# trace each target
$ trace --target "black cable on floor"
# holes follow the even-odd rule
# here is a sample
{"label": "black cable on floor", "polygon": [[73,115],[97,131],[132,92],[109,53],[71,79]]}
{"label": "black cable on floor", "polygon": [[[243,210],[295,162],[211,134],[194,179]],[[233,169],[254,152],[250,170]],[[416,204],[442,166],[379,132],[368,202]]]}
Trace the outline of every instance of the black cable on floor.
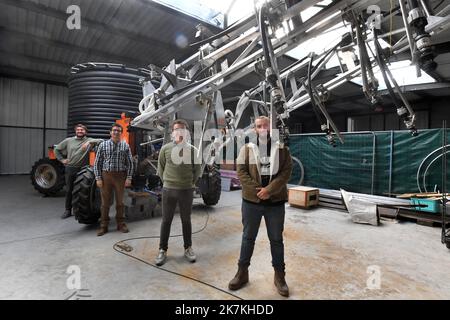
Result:
{"label": "black cable on floor", "polygon": [[[207,286],[224,293],[233,297],[240,300],[244,300],[244,299],[227,291],[208,283],[191,277],[183,274],[179,273],[163,268],[157,266],[144,260],[134,256],[116,248],[117,245],[123,242],[128,241],[143,239],[158,239],[160,236],[147,236],[145,237],[138,237],[125,239],[118,242],[113,245],[113,249],[118,252],[122,254],[137,260],[157,269],[194,281]],[[204,225],[201,229],[194,232],[191,234],[196,234],[201,232],[206,229],[209,219],[209,213],[207,208],[205,206],[207,218]],[[176,235],[172,235],[168,238],[181,237],[182,235],[181,233]]]}

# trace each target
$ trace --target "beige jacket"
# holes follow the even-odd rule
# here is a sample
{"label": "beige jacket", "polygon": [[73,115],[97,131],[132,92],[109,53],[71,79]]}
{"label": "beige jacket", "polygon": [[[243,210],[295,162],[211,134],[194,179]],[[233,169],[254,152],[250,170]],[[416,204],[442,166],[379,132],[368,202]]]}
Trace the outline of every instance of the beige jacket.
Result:
{"label": "beige jacket", "polygon": [[[241,148],[238,158],[237,173],[242,186],[242,197],[246,200],[256,203],[262,201],[257,196],[258,190],[255,188],[261,188],[261,171],[258,147],[253,143],[249,143]],[[269,185],[266,188],[270,195],[271,202],[287,201],[288,197],[287,188],[287,183],[290,178],[292,171],[292,160],[289,149],[286,147],[280,148],[279,143],[273,143],[271,150],[271,176]]]}

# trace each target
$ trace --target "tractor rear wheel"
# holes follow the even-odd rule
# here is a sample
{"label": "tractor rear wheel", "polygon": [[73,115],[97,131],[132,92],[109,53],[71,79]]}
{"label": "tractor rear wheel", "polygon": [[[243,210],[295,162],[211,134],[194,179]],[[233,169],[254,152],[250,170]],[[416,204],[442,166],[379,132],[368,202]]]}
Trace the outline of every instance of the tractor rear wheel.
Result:
{"label": "tractor rear wheel", "polygon": [[72,208],[75,218],[79,223],[86,224],[93,224],[97,223],[100,217],[101,196],[99,188],[96,185],[95,175],[92,167],[87,166],[79,172],[75,181],[72,196]]}
{"label": "tractor rear wheel", "polygon": [[34,164],[30,173],[31,182],[36,190],[41,193],[47,195],[54,195],[60,191],[64,187],[65,183],[64,171],[65,171],[63,164],[57,160],[53,160],[48,158],[44,158],[39,160]]}

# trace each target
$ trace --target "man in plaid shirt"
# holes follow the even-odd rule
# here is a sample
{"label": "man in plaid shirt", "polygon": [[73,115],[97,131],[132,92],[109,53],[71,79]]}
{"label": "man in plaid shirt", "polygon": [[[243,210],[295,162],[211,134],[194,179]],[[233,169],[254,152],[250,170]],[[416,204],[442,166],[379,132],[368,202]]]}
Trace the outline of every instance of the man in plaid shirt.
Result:
{"label": "man in plaid shirt", "polygon": [[97,235],[101,236],[108,232],[109,218],[109,210],[112,202],[113,190],[115,194],[117,230],[125,233],[129,231],[124,221],[124,213],[123,196],[125,187],[130,187],[133,173],[133,161],[131,151],[129,146],[125,141],[121,141],[121,136],[123,129],[119,124],[113,124],[110,132],[111,138],[101,143],[98,148],[94,165],[94,171],[97,185],[101,190],[101,196],[102,200],[101,209],[101,223]]}

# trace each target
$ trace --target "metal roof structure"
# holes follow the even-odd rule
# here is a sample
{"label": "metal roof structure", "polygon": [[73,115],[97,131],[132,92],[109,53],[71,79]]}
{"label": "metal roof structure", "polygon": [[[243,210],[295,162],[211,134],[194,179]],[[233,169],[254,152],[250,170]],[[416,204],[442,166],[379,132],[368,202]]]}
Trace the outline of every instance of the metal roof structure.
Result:
{"label": "metal roof structure", "polygon": [[[79,63],[91,61],[121,63],[131,67],[146,67],[149,63],[164,66],[172,59],[180,59],[193,53],[196,49],[189,46],[195,39],[196,27],[200,21],[154,2],[143,0],[63,0],[59,1],[47,0],[0,0],[0,72],[3,73],[59,82],[65,82],[71,66]],[[65,25],[70,15],[66,11],[70,5],[78,5],[81,10],[81,28],[71,30]],[[214,27],[208,26],[215,32]]]}
{"label": "metal roof structure", "polygon": [[[132,67],[146,67],[150,64],[165,66],[173,59],[177,62],[195,53],[198,48],[189,45],[197,41],[195,37],[196,27],[201,21],[153,1],[145,0],[0,0],[0,74],[36,79],[58,83],[66,83],[71,66],[89,61],[119,63]],[[409,91],[408,96],[413,100],[421,99],[425,97],[448,95],[450,76],[450,32],[447,30],[438,37],[436,45],[439,55],[435,58],[439,66],[433,76],[438,80],[435,84],[417,85],[403,88]],[[366,103],[360,86],[353,83],[347,83],[336,92],[332,92],[328,105],[331,113],[352,110],[350,101],[356,105]],[[223,94],[225,99],[231,99],[259,82],[258,76],[252,75],[228,87]],[[65,25],[70,15],[67,10],[70,5],[77,5],[81,10],[81,28],[71,30]],[[399,12],[382,23],[383,32],[402,28],[402,18]],[[436,12],[450,10],[450,0],[428,2],[432,10]],[[397,9],[398,2],[387,0],[376,1],[383,13]],[[323,71],[318,77],[318,81],[325,81],[335,74],[332,69]],[[400,39],[403,34],[401,30],[386,40],[394,43]],[[293,62],[292,58],[287,57],[280,60],[280,66],[284,67]],[[206,24],[212,35],[222,30]],[[403,58],[409,59],[406,53]]]}

